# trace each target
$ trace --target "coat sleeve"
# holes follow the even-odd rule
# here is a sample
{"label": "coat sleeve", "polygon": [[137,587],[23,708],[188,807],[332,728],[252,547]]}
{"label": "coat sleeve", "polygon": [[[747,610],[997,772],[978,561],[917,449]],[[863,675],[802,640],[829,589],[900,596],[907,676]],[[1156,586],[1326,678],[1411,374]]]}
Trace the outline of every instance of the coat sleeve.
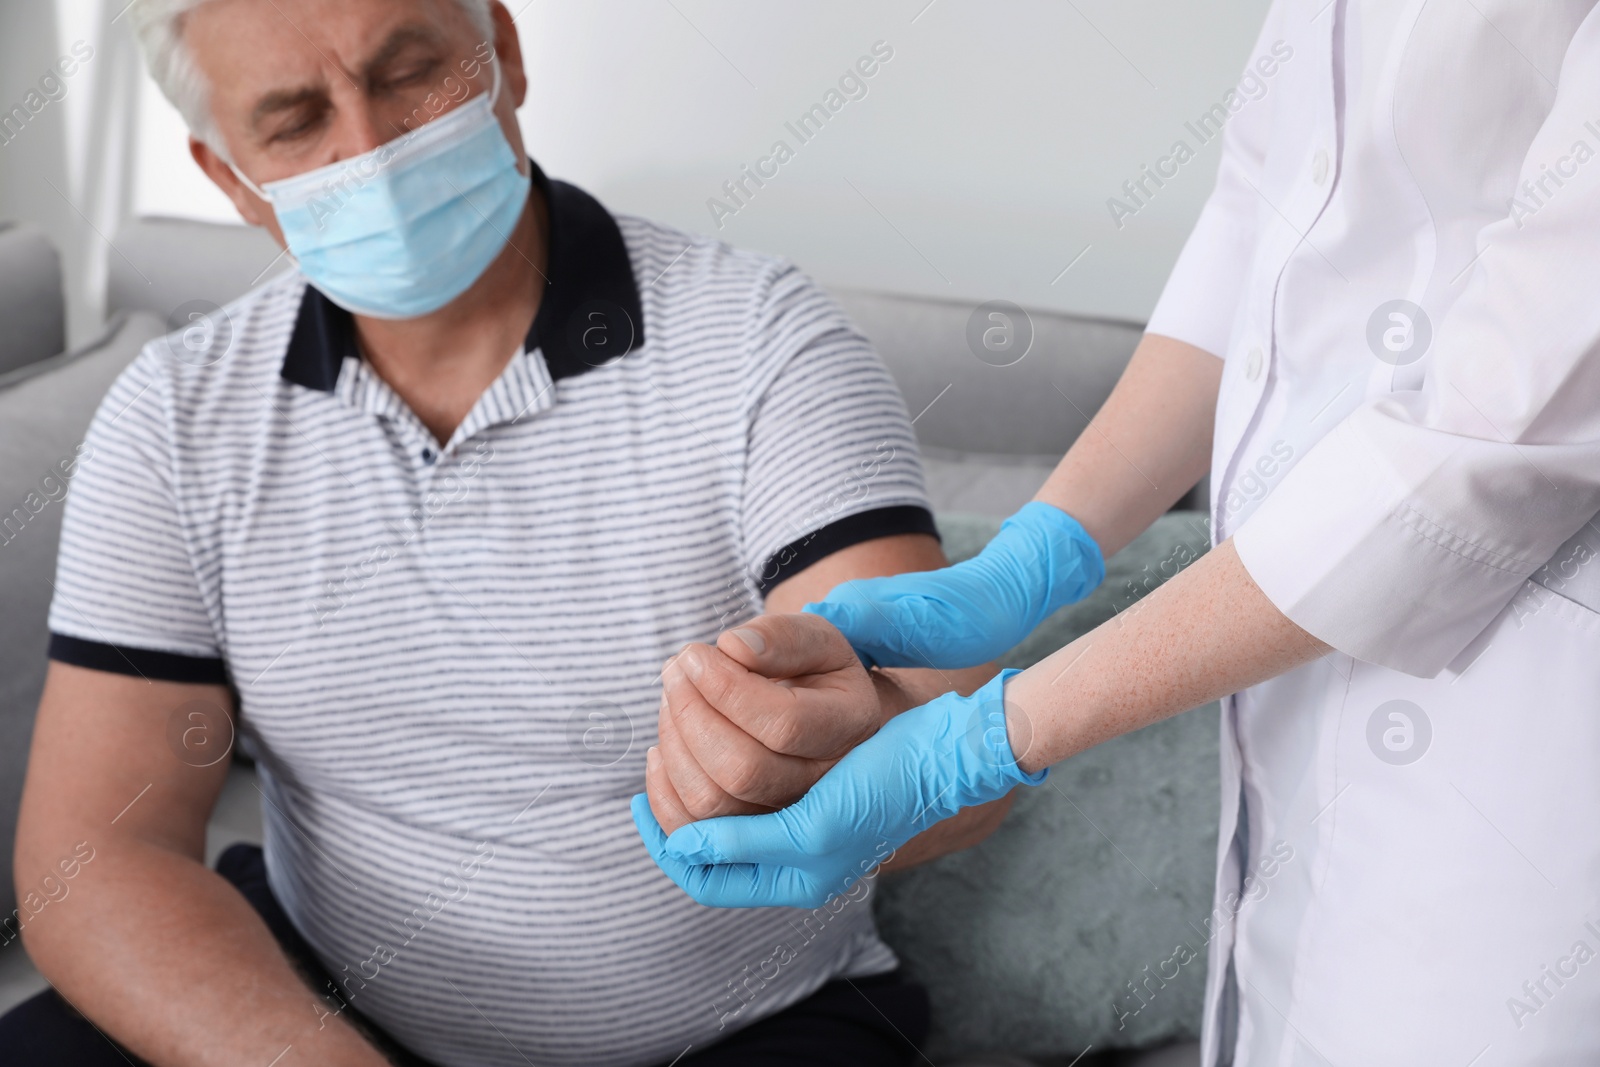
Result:
{"label": "coat sleeve", "polygon": [[[1268,598],[1298,625],[1346,654],[1417,676],[1435,676],[1506,607],[1532,573],[1600,509],[1600,160],[1590,160],[1532,213],[1518,209],[1478,231],[1475,260],[1460,295],[1435,324],[1423,388],[1372,397],[1309,450],[1234,536],[1240,559]],[[1539,177],[1543,165],[1572,153],[1600,97],[1600,15],[1591,13],[1569,47],[1553,103],[1523,160],[1520,180]]]}
{"label": "coat sleeve", "polygon": [[[1277,95],[1268,88],[1260,100],[1238,95],[1239,112],[1228,119],[1222,137],[1222,156],[1213,190],[1172,271],[1148,323],[1146,331],[1177,339],[1224,358],[1235,313],[1242,299],[1257,238],[1260,187]],[[1263,72],[1281,61],[1284,2],[1274,0],[1245,68],[1245,78],[1269,86],[1271,81],[1261,82]]]}

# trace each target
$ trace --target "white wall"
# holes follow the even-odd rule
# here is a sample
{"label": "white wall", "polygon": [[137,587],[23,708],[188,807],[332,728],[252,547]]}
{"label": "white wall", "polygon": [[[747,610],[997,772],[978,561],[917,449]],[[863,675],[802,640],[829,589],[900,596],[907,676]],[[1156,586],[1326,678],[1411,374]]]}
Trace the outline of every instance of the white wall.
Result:
{"label": "white wall", "polygon": [[[1145,317],[1213,179],[1215,155],[1197,160],[1119,232],[1104,202],[1181,135],[1183,122],[1204,110],[1234,83],[1267,5],[1163,0],[850,0],[810,0],[753,6],[698,0],[601,0],[578,5],[536,0],[520,23],[537,81],[523,120],[536,156],[616,205],[699,231],[714,228],[706,200],[781,137],[796,147],[796,158],[719,232],[734,243],[786,253],[827,282],[983,300],[1002,297],[1021,303],[1135,318]],[[784,129],[879,39],[895,49],[862,100],[847,104],[814,141],[803,146]],[[1063,277],[1060,272],[1088,245],[1090,251]]]}
{"label": "white wall", "polygon": [[[550,173],[583,185],[611,206],[791,257],[826,283],[1039,306],[1136,319],[1145,317],[1212,181],[1216,163],[1214,142],[1119,230],[1105,202],[1185,133],[1184,126],[1235,84],[1267,0],[764,0],[508,0],[518,16],[533,86],[521,116],[531,150]],[[188,161],[179,121],[148,83],[126,97],[135,106],[138,149],[127,194],[132,211],[233,219],[231,209]],[[811,142],[803,144],[783,125],[822,99],[841,74],[879,40],[895,55]],[[782,138],[796,155],[719,230],[706,203],[746,164],[756,164]],[[84,227],[36,192],[17,200],[0,184],[0,214],[41,210],[63,233]],[[119,9],[126,0],[55,0],[60,10]],[[43,45],[14,46],[0,37],[7,72]],[[7,21],[22,4],[49,11],[47,0],[6,0]]]}
{"label": "white wall", "polygon": [[[143,76],[122,20],[113,21],[127,0],[0,0],[0,117],[21,106],[28,116],[25,123],[8,128],[0,144],[0,219],[28,221],[44,227],[62,252],[69,292],[69,337],[74,344],[98,332],[99,307],[91,295],[102,283],[118,222],[128,211],[130,187],[126,177],[136,130],[129,87]],[[52,67],[62,59],[71,59],[65,79],[53,74]]]}

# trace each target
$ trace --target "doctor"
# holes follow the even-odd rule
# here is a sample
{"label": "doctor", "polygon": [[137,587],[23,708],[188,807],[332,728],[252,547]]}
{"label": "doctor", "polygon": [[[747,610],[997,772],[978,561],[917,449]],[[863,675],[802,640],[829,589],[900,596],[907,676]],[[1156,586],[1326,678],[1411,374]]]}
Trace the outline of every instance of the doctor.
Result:
{"label": "doctor", "polygon": [[[663,836],[642,796],[634,814],[657,861],[700,902],[717,906],[818,905],[928,824],[1042,778],[1049,766],[1102,741],[1221,696],[1223,777],[1216,906],[1232,918],[1211,945],[1203,1045],[1206,1065],[1571,1065],[1600,1063],[1600,568],[1600,40],[1595,1],[1277,0],[1249,61],[1277,64],[1266,94],[1229,118],[1218,181],[1118,388],[1041,491],[975,560],[938,572],[850,583],[809,609],[838,625],[869,665],[969,666],[993,658],[1100,577],[1103,558],[1125,545],[1211,466],[1214,550],[1136,607],[1025,672],[1006,671],[971,697],[950,694],[896,718],[834,767],[798,804],[772,815],[705,820]],[[1241,881],[1276,863],[1271,893],[1240,909]]]}

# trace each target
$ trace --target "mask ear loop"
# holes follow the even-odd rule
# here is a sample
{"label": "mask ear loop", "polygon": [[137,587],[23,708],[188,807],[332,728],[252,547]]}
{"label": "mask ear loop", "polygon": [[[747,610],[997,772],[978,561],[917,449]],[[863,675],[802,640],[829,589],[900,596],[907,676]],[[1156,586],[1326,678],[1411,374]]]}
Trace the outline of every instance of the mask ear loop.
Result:
{"label": "mask ear loop", "polygon": [[498,103],[503,83],[502,68],[496,52],[491,59],[493,70],[493,78],[490,99],[490,109],[492,110]]}
{"label": "mask ear loop", "polygon": [[272,201],[268,193],[244,174],[229,160],[224,160],[225,164],[237,179],[256,196],[270,205]]}
{"label": "mask ear loop", "polygon": [[[243,173],[229,160],[224,159],[225,163],[236,178],[240,182],[260,199],[276,210],[274,203],[270,195]],[[286,243],[280,255],[285,256],[298,268],[299,262],[293,251]]]}
{"label": "mask ear loop", "polygon": [[[503,69],[498,57],[499,53],[495,52],[491,60],[493,68],[493,79],[488,108],[492,116],[498,103],[503,86]],[[519,159],[516,168],[519,175],[523,173],[526,162],[526,156],[522,159]],[[498,122],[497,115],[494,120]]]}
{"label": "mask ear loop", "polygon": [[[260,199],[275,209],[272,199],[269,194],[238,169],[231,161],[224,159],[225,163],[236,178],[246,187]],[[286,243],[280,255],[285,256],[298,268],[299,260]]]}

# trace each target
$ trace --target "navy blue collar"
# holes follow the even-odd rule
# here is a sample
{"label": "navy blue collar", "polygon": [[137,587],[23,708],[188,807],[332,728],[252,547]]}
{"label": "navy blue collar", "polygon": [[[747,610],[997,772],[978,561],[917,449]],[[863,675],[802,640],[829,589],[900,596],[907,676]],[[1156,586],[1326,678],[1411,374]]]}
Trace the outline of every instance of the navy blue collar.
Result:
{"label": "navy blue collar", "polygon": [[[529,159],[533,183],[548,202],[550,224],[547,279],[538,312],[525,341],[526,351],[541,350],[552,379],[576,376],[627,354],[644,343],[642,306],[629,255],[619,227],[610,212],[589,194],[567,183],[548,179],[538,165]],[[281,373],[284,379],[318,391],[332,392],[346,354],[359,357],[353,316],[308,283],[285,354]]]}

